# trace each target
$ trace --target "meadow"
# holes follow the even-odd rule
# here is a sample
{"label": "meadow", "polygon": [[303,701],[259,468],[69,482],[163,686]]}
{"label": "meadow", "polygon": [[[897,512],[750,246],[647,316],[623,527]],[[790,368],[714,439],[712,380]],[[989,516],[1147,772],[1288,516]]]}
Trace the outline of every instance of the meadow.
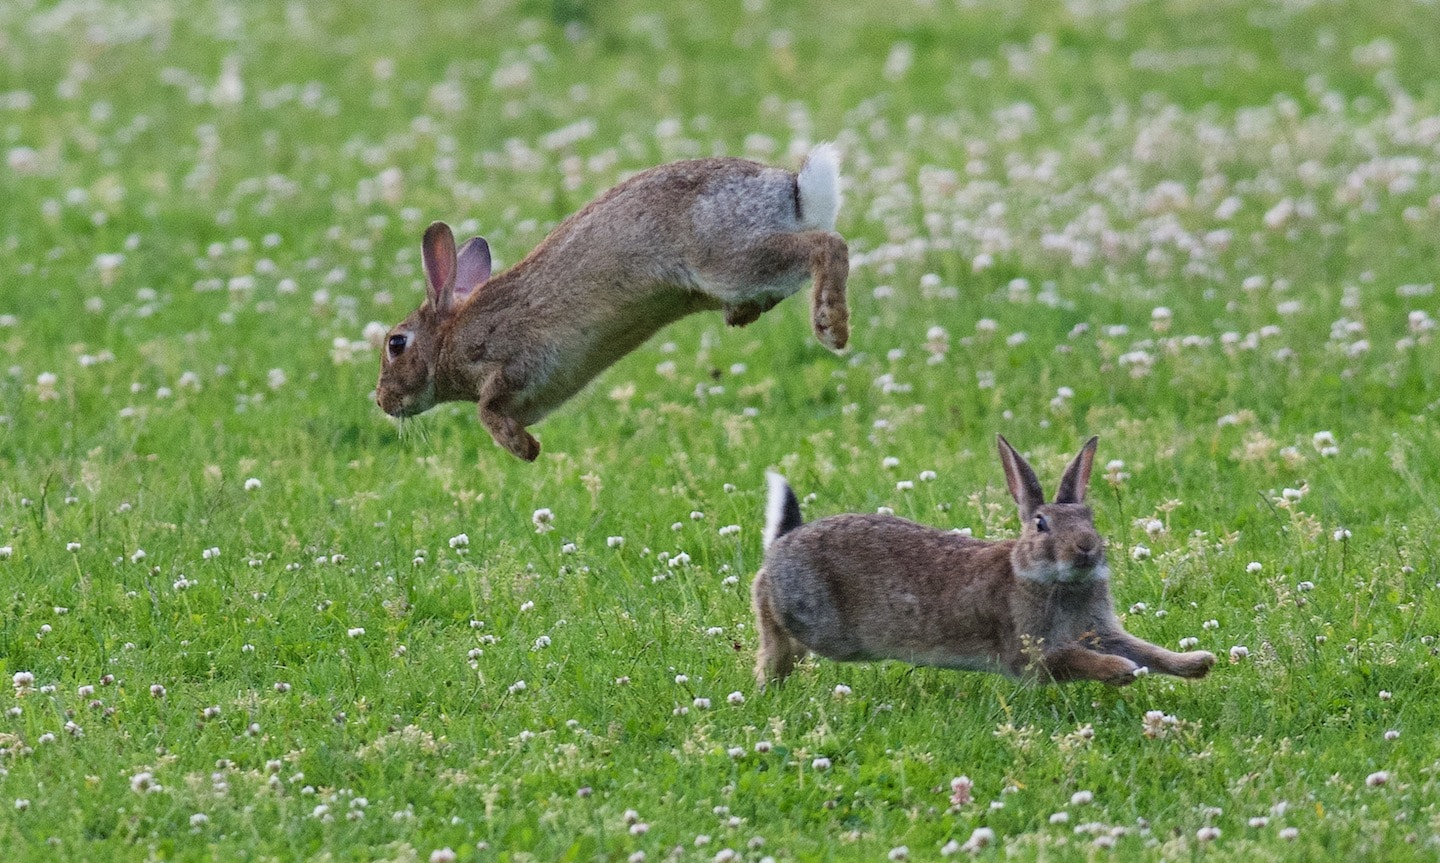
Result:
{"label": "meadow", "polygon": [[[762,861],[1434,859],[1440,835],[1440,568],[1432,535],[1440,518],[1436,267],[1440,245],[1440,12],[1432,0],[1374,3],[1295,0],[952,0],[384,3],[14,0],[0,5],[0,821],[4,860]],[[795,168],[811,144],[828,139],[842,148],[853,338],[841,357],[815,343],[802,295],[738,330],[710,312],[671,325],[533,430],[545,450],[529,465],[496,448],[467,404],[441,406],[399,428],[373,405],[379,337],[422,299],[419,238],[431,219],[487,236],[501,266],[518,260],[561,219],[628,174],[670,159],[725,153]],[[783,687],[756,687],[749,582],[760,562],[766,467],[787,474],[810,517],[877,509],[994,539],[1019,530],[993,443],[998,431],[1027,454],[1048,489],[1085,438],[1101,436],[1090,501],[1109,548],[1117,606],[1130,632],[1173,649],[1193,644],[1220,657],[1205,681],[1149,676],[1124,689],[909,667],[808,661]]]}

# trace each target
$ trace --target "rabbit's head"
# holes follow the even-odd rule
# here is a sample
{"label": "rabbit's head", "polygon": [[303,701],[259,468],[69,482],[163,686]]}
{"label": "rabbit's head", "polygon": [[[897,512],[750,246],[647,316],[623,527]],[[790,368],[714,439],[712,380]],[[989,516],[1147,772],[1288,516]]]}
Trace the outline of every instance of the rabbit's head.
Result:
{"label": "rabbit's head", "polygon": [[1032,468],[1003,436],[996,436],[1008,487],[1019,508],[1022,530],[1012,555],[1016,575],[1040,583],[1079,583],[1108,578],[1103,540],[1095,529],[1091,511],[1084,501],[1098,440],[1093,436],[1065,469],[1053,503],[1045,503],[1042,489]]}
{"label": "rabbit's head", "polygon": [[437,392],[437,369],[440,364],[444,337],[465,300],[489,278],[491,267],[490,247],[482,237],[472,238],[457,252],[452,230],[443,221],[429,225],[423,239],[422,254],[427,286],[427,298],[421,306],[387,334],[382,349],[382,362],[376,397],[377,403],[387,414],[402,418],[416,415],[433,407],[445,394]]}

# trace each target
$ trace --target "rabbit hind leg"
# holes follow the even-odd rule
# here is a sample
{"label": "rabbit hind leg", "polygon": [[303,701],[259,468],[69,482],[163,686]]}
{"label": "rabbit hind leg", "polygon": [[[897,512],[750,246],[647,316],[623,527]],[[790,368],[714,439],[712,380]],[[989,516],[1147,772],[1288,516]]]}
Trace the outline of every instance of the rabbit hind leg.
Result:
{"label": "rabbit hind leg", "polygon": [[757,575],[752,588],[753,603],[757,622],[756,628],[759,639],[755,672],[757,681],[762,688],[770,681],[780,683],[791,673],[797,661],[805,657],[807,650],[795,640],[781,624],[775,614],[770,600],[768,576],[763,568]]}

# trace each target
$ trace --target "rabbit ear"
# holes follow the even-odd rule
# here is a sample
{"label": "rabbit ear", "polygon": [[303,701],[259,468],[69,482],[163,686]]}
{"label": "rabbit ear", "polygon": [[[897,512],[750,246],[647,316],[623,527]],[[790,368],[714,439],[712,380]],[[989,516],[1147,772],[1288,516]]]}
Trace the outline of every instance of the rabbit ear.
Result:
{"label": "rabbit ear", "polygon": [[1055,503],[1084,503],[1098,442],[1098,436],[1092,436],[1077,455],[1067,467],[1060,482],[1055,499]]}
{"label": "rabbit ear", "polygon": [[459,300],[464,298],[489,279],[491,272],[491,258],[490,249],[486,240],[480,237],[474,237],[466,242],[459,250],[454,288],[454,299]]}
{"label": "rabbit ear", "polygon": [[422,243],[422,257],[427,280],[427,293],[433,307],[442,312],[448,312],[453,302],[453,294],[457,264],[457,257],[453,235],[449,226],[443,222],[436,221],[427,228]]}
{"label": "rabbit ear", "polygon": [[997,441],[1009,491],[1019,507],[1022,520],[1027,521],[1034,510],[1044,504],[1043,490],[1032,468],[1002,435],[997,435]]}

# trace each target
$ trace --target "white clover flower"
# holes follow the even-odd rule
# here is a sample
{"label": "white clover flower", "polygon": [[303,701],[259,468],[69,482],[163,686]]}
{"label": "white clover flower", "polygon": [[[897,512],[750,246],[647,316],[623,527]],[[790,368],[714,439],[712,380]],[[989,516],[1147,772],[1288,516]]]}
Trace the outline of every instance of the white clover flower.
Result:
{"label": "white clover flower", "polygon": [[1078,806],[1083,805],[1087,805],[1093,802],[1094,796],[1093,792],[1086,790],[1081,790],[1072,794],[1070,801],[1071,805]]}
{"label": "white clover flower", "polygon": [[905,861],[909,860],[909,850],[907,846],[898,846],[890,850],[887,855],[887,859],[891,861]]}
{"label": "white clover flower", "polygon": [[910,480],[901,480],[896,483],[896,489],[899,491],[906,491],[913,490],[914,486],[914,482]]}
{"label": "white clover flower", "polygon": [[883,457],[882,463],[882,467],[886,469],[893,469],[899,466],[900,461],[897,457],[891,456]]}
{"label": "white clover flower", "polygon": [[532,515],[532,522],[535,527],[537,533],[546,533],[553,529],[554,513],[548,508],[541,508],[534,511]]}
{"label": "white clover flower", "polygon": [[347,629],[347,636],[353,639],[365,635],[365,627],[354,627]]}
{"label": "white clover flower", "polygon": [[1196,831],[1196,839],[1201,842],[1208,842],[1218,840],[1221,835],[1221,830],[1213,826],[1205,826]]}
{"label": "white clover flower", "polygon": [[771,751],[773,744],[769,741],[766,740],[756,741],[754,748],[755,752],[759,754],[765,754]]}
{"label": "white clover flower", "polygon": [[547,635],[541,635],[534,640],[533,649],[540,650],[549,647],[552,642],[551,638]]}
{"label": "white clover flower", "polygon": [[560,549],[560,554],[573,554],[577,552],[578,548],[576,544],[572,542],[563,543]]}
{"label": "white clover flower", "polygon": [[0,546],[0,559],[10,559],[13,555],[13,547],[9,545]]}
{"label": "white clover flower", "polygon": [[822,756],[814,758],[811,763],[812,769],[818,771],[825,771],[831,769],[832,763],[830,759]]}
{"label": "white clover flower", "polygon": [[1219,626],[1218,620],[1214,619],[1203,621],[1202,625],[1202,629],[1207,630],[1216,630]]}
{"label": "white clover flower", "polygon": [[730,705],[738,706],[745,703],[745,698],[742,692],[738,691],[734,691],[727,696],[727,700]]}
{"label": "white clover flower", "polygon": [[210,547],[202,550],[202,558],[208,560],[218,558],[220,555],[220,551],[219,547]]}
{"label": "white clover flower", "polygon": [[1050,824],[1055,825],[1068,823],[1070,817],[1068,812],[1060,811],[1051,814],[1048,819]]}
{"label": "white clover flower", "polygon": [[1384,732],[1383,739],[1387,741],[1393,741],[1399,739],[1400,735],[1399,730],[1391,729]]}
{"label": "white clover flower", "polygon": [[740,525],[736,524],[723,526],[717,530],[718,534],[723,537],[732,536],[738,534],[741,530]]}
{"label": "white clover flower", "polygon": [[245,491],[254,491],[260,489],[262,485],[261,481],[257,478],[251,477],[246,479],[243,486]]}
{"label": "white clover flower", "polygon": [[517,681],[509,686],[507,691],[512,695],[527,690],[527,683],[522,679]]}
{"label": "white clover flower", "polygon": [[166,697],[167,691],[163,685],[159,684],[152,684],[149,689],[152,698],[159,699]]}
{"label": "white clover flower", "polygon": [[607,546],[611,548],[618,548],[623,546],[625,541],[624,536],[609,536],[607,539]]}
{"label": "white clover flower", "polygon": [[81,543],[72,541],[67,543],[66,550],[73,553],[81,550]]}
{"label": "white clover flower", "polygon": [[1379,787],[1387,784],[1390,780],[1390,774],[1386,771],[1378,771],[1367,776],[1365,782],[1368,787]]}
{"label": "white clover flower", "polygon": [[995,843],[996,835],[992,828],[986,827],[979,827],[974,830],[970,838],[958,849],[973,853]]}
{"label": "white clover flower", "polygon": [[1342,542],[1351,538],[1351,533],[1348,529],[1340,528],[1334,531],[1332,535],[1333,540],[1337,542]]}
{"label": "white clover flower", "polygon": [[461,533],[448,539],[449,547],[453,549],[460,549],[469,547],[469,537],[466,533]]}
{"label": "white clover flower", "polygon": [[695,697],[692,703],[695,708],[701,710],[708,710],[711,706],[711,702],[709,698],[703,697]]}
{"label": "white clover flower", "polygon": [[1278,832],[1278,837],[1285,841],[1293,841],[1298,838],[1299,832],[1298,828],[1292,827],[1285,827]]}
{"label": "white clover flower", "polygon": [[1199,640],[1194,637],[1184,637],[1179,640],[1178,645],[1179,649],[1183,651],[1192,649],[1199,645]]}
{"label": "white clover flower", "polygon": [[1136,544],[1131,550],[1130,554],[1135,561],[1142,561],[1148,559],[1151,555],[1151,550],[1146,546],[1142,544]]}
{"label": "white clover flower", "polygon": [[456,852],[447,846],[432,851],[429,857],[429,863],[454,863],[458,860],[458,856]]}
{"label": "white clover flower", "polygon": [[147,771],[142,771],[131,777],[130,784],[133,792],[141,794],[161,792],[162,788],[155,780],[153,774]]}
{"label": "white clover flower", "polygon": [[1264,566],[1259,562],[1253,561],[1246,565],[1246,572],[1251,574],[1261,572]]}
{"label": "white clover flower", "polygon": [[1239,663],[1248,657],[1249,653],[1248,648],[1242,645],[1231,646],[1229,653],[1231,663]]}
{"label": "white clover flower", "polygon": [[1387,690],[1380,690],[1378,694],[1378,698],[1382,701],[1390,701],[1393,697],[1391,692]]}

